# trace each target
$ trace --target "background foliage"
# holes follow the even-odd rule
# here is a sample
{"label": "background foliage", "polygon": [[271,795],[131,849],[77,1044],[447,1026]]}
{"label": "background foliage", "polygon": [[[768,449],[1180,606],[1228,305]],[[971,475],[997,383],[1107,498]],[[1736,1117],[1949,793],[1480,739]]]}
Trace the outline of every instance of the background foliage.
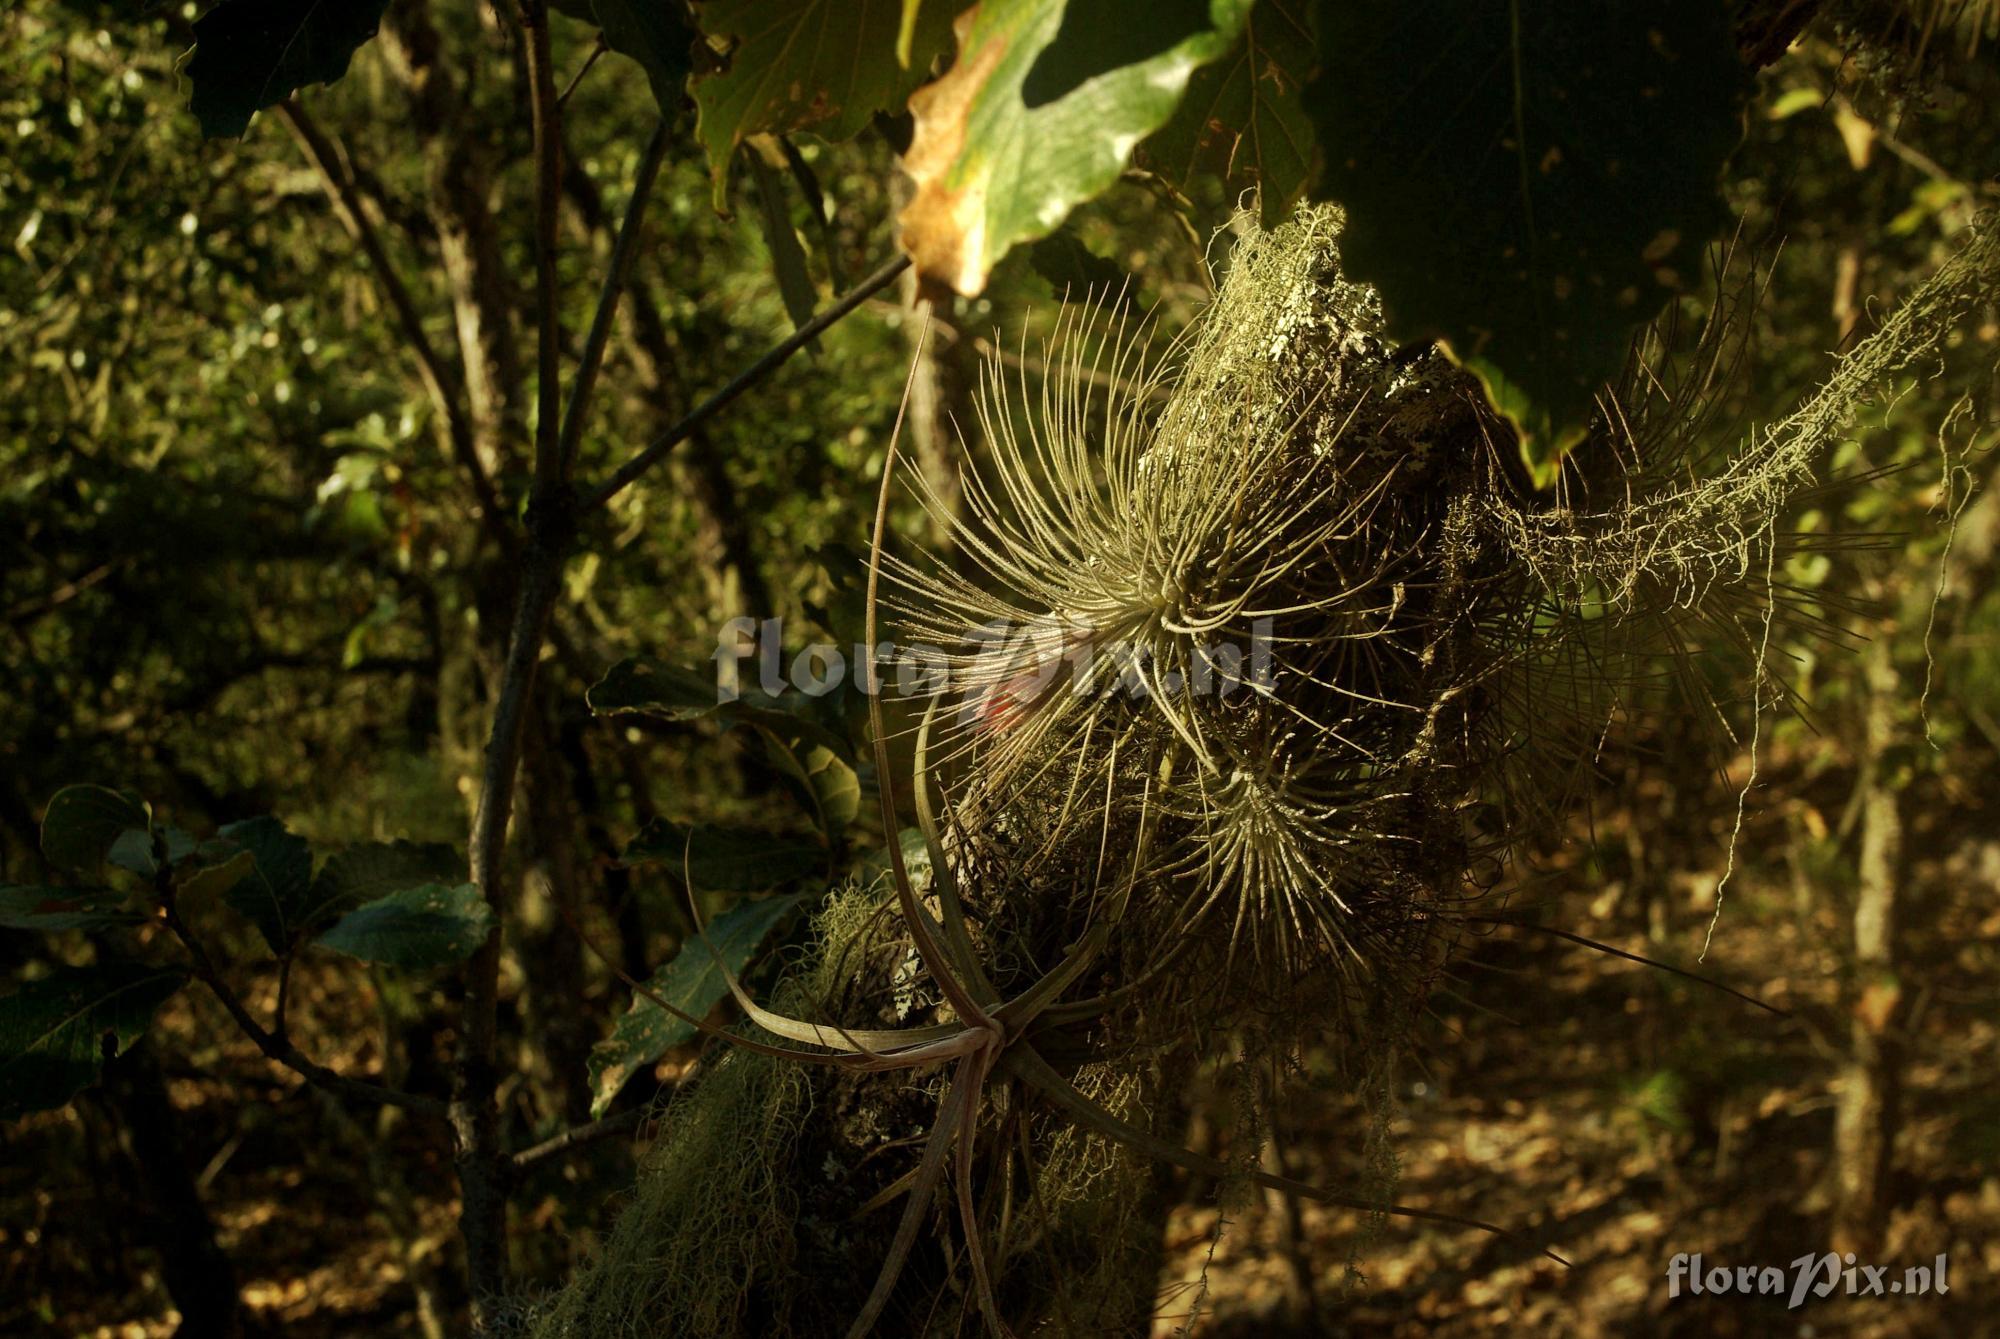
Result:
{"label": "background foliage", "polygon": [[[272,1051],[443,1104],[451,1089],[465,976],[492,918],[464,849],[515,591],[508,540],[535,488],[535,188],[523,45],[512,17],[473,7],[226,0],[207,8],[25,0],[0,19],[8,77],[0,87],[0,616],[0,963],[0,1103],[11,1118],[0,1209],[8,1332],[169,1331],[204,1263],[174,1249],[202,1221],[254,1321],[307,1333],[447,1333],[464,1307],[450,1138],[420,1110],[341,1103]],[[1348,208],[1351,268],[1378,285],[1399,339],[1443,338],[1523,431],[1523,473],[1544,481],[1642,322],[1716,303],[1716,243],[1759,288],[1726,418],[1750,426],[1787,407],[1994,202],[2000,143],[1987,7],[1834,5],[1751,61],[1762,9],[1682,7],[1667,33],[1612,4],[1586,33],[1524,2],[1505,33],[1444,21],[1451,9],[1231,0],[1165,5],[1144,25],[1087,0],[669,5],[566,0],[546,20],[564,92],[558,304],[574,359],[658,115],[664,156],[576,472],[595,481],[903,246],[937,305],[908,431],[922,470],[947,489],[980,357],[1039,376],[1032,342],[1065,292],[1152,311],[1162,340],[1200,308],[1246,189],[1271,220],[1307,196]],[[1602,1255],[1555,1281],[1443,1234],[1383,1241],[1361,1322],[1524,1314],[1616,1330],[1651,1312],[1679,1221],[1699,1220],[1717,1258],[1788,1260],[1813,1244],[1837,1197],[1829,1113],[1857,1058],[1852,1022],[1892,1017],[1909,1114],[1878,1227],[1883,1252],[1952,1250],[1991,1280],[2000,1201],[2000,1115],[1978,1081],[1995,1058],[1992,786],[2000,726],[1992,459],[1997,313],[1828,462],[1855,479],[1795,522],[1891,538],[1795,564],[1801,599],[1859,636],[1787,639],[1781,658],[1801,710],[1722,762],[1670,732],[1606,759],[1588,823],[1523,876],[1557,924],[1686,959],[1700,949],[1740,787],[1750,787],[1718,962],[1802,1016],[1773,1035],[1666,982],[1639,986],[1540,946],[1497,942],[1471,964],[1406,1100],[1407,1173],[1609,1233]],[[531,710],[499,981],[500,1121],[514,1151],[609,1115],[624,1134],[521,1168],[509,1234],[517,1278],[555,1283],[602,1228],[643,1112],[700,1062],[692,1036],[582,952],[564,914],[694,1013],[721,1004],[719,975],[683,957],[682,857],[710,896],[715,944],[745,970],[791,941],[829,874],[881,848],[850,702],[713,704],[705,662],[730,616],[782,617],[796,638],[858,639],[857,557],[914,333],[915,277],[877,295],[582,523]],[[1215,1251],[1222,1215],[1187,1186],[1171,1266],[1216,1332],[1326,1301],[1358,1222],[1249,1206]],[[1289,1137],[1299,1157],[1339,1173],[1349,1111],[1306,1097]],[[1884,876],[1901,892],[1905,937],[1890,960],[1856,946],[1854,913]],[[249,1037],[176,943],[172,907],[265,1040]],[[1499,1028],[1481,1010],[1527,1003],[1558,1027]],[[899,502],[896,532],[926,538],[922,511]],[[1958,1281],[1968,1308],[1996,1294],[1975,1272]]]}

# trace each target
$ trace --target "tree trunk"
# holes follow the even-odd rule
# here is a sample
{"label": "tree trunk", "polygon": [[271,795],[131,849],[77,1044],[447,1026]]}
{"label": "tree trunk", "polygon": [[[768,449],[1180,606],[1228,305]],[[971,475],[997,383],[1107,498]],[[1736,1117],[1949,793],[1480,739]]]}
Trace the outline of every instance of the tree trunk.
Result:
{"label": "tree trunk", "polygon": [[1900,1121],[1901,1029],[1908,1003],[1897,975],[1897,915],[1905,864],[1901,785],[1906,779],[1889,758],[1898,734],[1898,703],[1905,691],[1895,671],[1889,637],[1884,633],[1867,649],[1866,770],[1861,807],[1861,848],[1853,926],[1855,989],[1850,1027],[1850,1050],[1840,1075],[1834,1153],[1836,1196],[1834,1248],[1866,1258],[1879,1248],[1888,1209],[1895,1136]]}
{"label": "tree trunk", "polygon": [[180,1114],[172,1103],[150,1043],[142,1039],[123,1055],[107,1062],[103,1071],[103,1096],[115,1114],[120,1146],[132,1164],[143,1199],[136,1217],[139,1227],[161,1258],[164,1283],[182,1319],[178,1333],[191,1339],[234,1339],[244,1333],[244,1316],[233,1265],[217,1241],[214,1225],[200,1196],[180,1133]]}

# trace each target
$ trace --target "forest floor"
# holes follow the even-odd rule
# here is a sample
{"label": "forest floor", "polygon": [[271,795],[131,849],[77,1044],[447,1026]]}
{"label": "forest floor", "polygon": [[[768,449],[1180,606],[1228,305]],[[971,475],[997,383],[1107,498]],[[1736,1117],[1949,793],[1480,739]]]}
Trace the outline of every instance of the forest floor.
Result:
{"label": "forest floor", "polygon": [[[1784,1297],[1668,1297],[1667,1268],[1677,1252],[1701,1252],[1707,1265],[1778,1265],[1825,1250],[1835,1079],[1847,1032],[1841,973],[1853,860],[1838,831],[1847,791],[1837,779],[1773,787],[1770,802],[1751,804],[1733,882],[1703,971],[1791,1012],[1776,1018],[1717,991],[1536,933],[1497,929],[1460,963],[1399,1083],[1390,1129],[1403,1202],[1503,1223],[1571,1259],[1567,1270],[1517,1240],[1304,1204],[1299,1210],[1237,1192],[1221,1232],[1212,1191],[1172,1213],[1157,1336],[1239,1339],[1345,1335],[2000,1336],[2000,848],[2000,784],[1928,796],[1914,810],[1905,908],[1906,988],[1916,991],[1891,1220],[1876,1263],[1901,1267],[1947,1255],[1949,1295],[1816,1301],[1791,1311]],[[196,1056],[203,1074],[176,1073],[169,1088],[189,1119],[190,1154],[257,1317],[287,1339],[421,1335],[419,1284],[454,1248],[447,1149],[405,1123],[382,1133],[330,1117],[335,1108],[273,1074],[230,1036],[221,1019],[194,1012],[173,1049]],[[0,1161],[0,1335],[159,1339],[174,1331],[157,1264],[131,1220],[106,1121],[86,1104],[12,1127]],[[1733,805],[1704,805],[1695,830],[1623,841],[1614,858],[1558,851],[1512,898],[1511,908],[1544,907],[1548,924],[1692,968],[1711,919]],[[524,1199],[526,1266],[551,1278],[592,1241],[631,1166],[609,1147],[602,1167],[574,1169]],[[1353,1101],[1310,1085],[1281,1112],[1286,1170],[1309,1181],[1360,1186],[1368,1115]],[[369,1018],[342,1019],[330,997],[321,1020],[328,1035],[354,1038],[330,1063],[371,1069]],[[270,1100],[247,1104],[217,1083],[217,1075],[262,1076]],[[1633,827],[1601,815],[1600,836]],[[387,1168],[419,1168],[400,1186]]]}
{"label": "forest floor", "polygon": [[[1893,1266],[1884,1283],[1946,1254],[1948,1295],[1827,1298],[1788,1308],[1793,1260],[1827,1251],[1836,1078],[1849,1027],[1840,980],[1853,866],[1834,836],[1846,790],[1751,811],[1704,972],[1791,1012],[1780,1019],[1711,989],[1536,933],[1497,930],[1460,964],[1450,996],[1436,999],[1427,1041],[1403,1075],[1391,1129],[1403,1203],[1476,1217],[1521,1231],[1572,1261],[1567,1270],[1519,1241],[1396,1219],[1373,1226],[1351,1211],[1242,1195],[1218,1238],[1215,1206],[1182,1205],[1171,1218],[1167,1298],[1154,1334],[1239,1339],[1329,1335],[1848,1336],[1888,1339],[2000,1335],[2000,870],[1994,788],[1914,804],[1904,911],[1905,989],[1916,991],[1890,1219],[1874,1263]],[[1728,835],[1726,824],[1656,855],[1650,890],[1577,862],[1548,862],[1544,885],[1514,901],[1547,905],[1547,924],[1692,969],[1708,929]],[[1307,1095],[1284,1112],[1287,1171],[1320,1183],[1360,1185],[1369,1116],[1354,1102]],[[1702,1253],[1704,1266],[1775,1265],[1785,1272],[1786,1296],[1669,1296],[1668,1268],[1679,1252]]]}

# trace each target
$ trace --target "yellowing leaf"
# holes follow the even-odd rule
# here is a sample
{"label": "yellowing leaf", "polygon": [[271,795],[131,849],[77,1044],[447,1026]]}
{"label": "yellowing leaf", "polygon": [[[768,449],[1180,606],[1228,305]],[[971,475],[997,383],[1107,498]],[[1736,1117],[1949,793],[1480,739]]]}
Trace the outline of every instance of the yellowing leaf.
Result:
{"label": "yellowing leaf", "polygon": [[930,62],[948,44],[951,7],[934,0],[911,18],[907,65],[897,57],[904,16],[903,0],[708,0],[697,9],[697,22],[709,39],[729,44],[726,69],[695,81],[692,94],[699,110],[697,133],[709,156],[717,209],[725,208],[730,165],[740,143],[756,134],[810,130],[828,139],[846,139],[864,129],[877,112],[899,110],[908,94],[927,76]]}
{"label": "yellowing leaf", "polygon": [[950,71],[909,98],[916,125],[904,166],[916,184],[913,198],[900,217],[903,244],[923,274],[970,296],[981,291],[994,264],[1015,244],[1051,234],[1074,207],[1113,184],[1139,142],[1171,117],[1196,69],[1224,54],[1240,31],[1249,0],[1176,1],[1143,22],[1130,15],[1113,28],[1096,11],[1117,8],[1098,1],[1067,0],[1085,18],[1066,23],[1066,0],[988,0],[958,19],[959,55]]}

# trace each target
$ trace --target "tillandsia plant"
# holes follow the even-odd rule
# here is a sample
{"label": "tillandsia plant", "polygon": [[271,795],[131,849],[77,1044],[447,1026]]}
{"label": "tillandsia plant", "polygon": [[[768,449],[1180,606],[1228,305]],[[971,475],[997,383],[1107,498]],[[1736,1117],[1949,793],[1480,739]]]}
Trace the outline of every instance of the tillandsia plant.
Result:
{"label": "tillandsia plant", "polygon": [[[870,573],[870,643],[882,570],[905,630],[960,649],[914,727],[915,777],[895,783],[879,697],[872,710],[890,867],[835,897],[817,919],[815,948],[765,1008],[730,978],[750,1023],[725,1037],[735,1049],[678,1104],[606,1251],[562,1293],[529,1308],[538,1335],[958,1333],[971,1308],[989,1333],[1139,1333],[1153,1306],[1156,1170],[1164,1165],[1373,1211],[1509,1229],[1394,1204],[1392,1178],[1340,1191],[1189,1153],[1175,1136],[1179,1082],[1215,1060],[1278,1066],[1302,1044],[1324,1045],[1376,1093],[1470,929],[1495,920],[1494,876],[1523,838],[1560,816],[1605,732],[1676,684],[1696,692],[1693,656],[1736,651],[1755,714],[1783,696],[1764,655],[1774,621],[1813,616],[1782,581],[1782,558],[1827,536],[1793,533],[1786,519],[1857,409],[1909,363],[1935,352],[1967,305],[2000,297],[2000,239],[1989,220],[1788,419],[1729,441],[1713,412],[1741,354],[1726,301],[1689,348],[1655,331],[1551,491],[1526,487],[1513,441],[1467,375],[1436,353],[1386,343],[1374,293],[1340,276],[1338,212],[1322,207],[1267,233],[1245,219],[1217,300],[1159,369],[1140,356],[1144,331],[1063,316],[1039,392],[991,366],[980,412],[991,468],[965,478],[963,515],[937,509],[965,561],[886,555],[887,470]],[[922,843],[898,844],[897,793],[907,794]],[[867,1226],[896,1207],[893,1234]]]}

